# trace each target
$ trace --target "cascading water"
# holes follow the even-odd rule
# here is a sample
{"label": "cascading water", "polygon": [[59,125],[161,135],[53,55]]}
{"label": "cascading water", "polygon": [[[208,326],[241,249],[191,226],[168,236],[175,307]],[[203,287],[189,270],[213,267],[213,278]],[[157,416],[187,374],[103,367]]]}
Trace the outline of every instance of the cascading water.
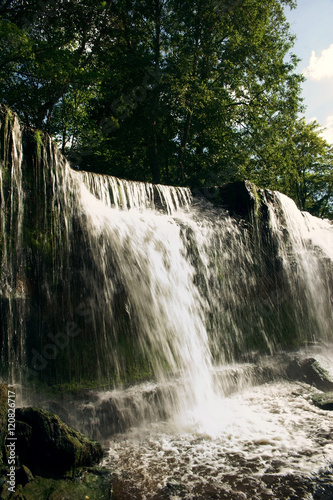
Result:
{"label": "cascading water", "polygon": [[[158,380],[164,380],[166,373],[177,373],[192,381],[182,405],[202,403],[211,392],[211,359],[201,296],[193,284],[194,268],[186,257],[186,249],[179,226],[171,215],[179,209],[188,210],[191,199],[191,192],[187,189],[136,183],[72,170],[46,137],[46,145],[36,157],[29,174],[33,200],[40,204],[32,208],[23,200],[28,166],[16,149],[22,147],[22,136],[15,117],[10,136],[14,154],[10,196],[2,195],[4,207],[2,222],[4,242],[10,241],[9,235],[15,235],[16,252],[10,253],[5,245],[2,255],[2,297],[4,308],[9,301],[7,316],[9,324],[14,321],[10,295],[16,285],[8,281],[8,275],[22,283],[33,298],[25,313],[20,314],[22,323],[29,325],[34,324],[35,334],[27,336],[24,328],[9,332],[4,359],[9,367],[16,367],[16,373],[8,372],[8,376],[17,381],[22,369],[25,376],[39,376],[43,380],[54,383],[79,379],[88,372],[91,378],[107,384],[130,377],[145,376],[144,370],[150,370]],[[21,358],[11,344],[18,340],[28,355],[28,359]],[[12,254],[20,264],[13,263]],[[8,186],[1,185],[2,192]]]}
{"label": "cascading water", "polygon": [[[113,255],[114,263],[126,292],[126,313],[130,319],[133,318],[140,334],[138,342],[141,349],[149,358],[155,375],[159,380],[163,380],[165,371],[178,372],[191,380],[185,404],[202,404],[211,391],[211,360],[200,297],[193,283],[194,269],[186,259],[184,246],[180,233],[180,229],[171,216],[147,211],[143,214],[137,206],[139,199],[144,207],[147,201],[146,196],[142,196],[142,184],[134,197],[133,186],[129,205],[135,207],[129,212],[119,211],[112,207],[110,201],[103,202],[96,199],[81,182],[80,175],[75,175],[80,191],[81,210],[85,213],[86,225],[96,266],[102,264],[105,277],[110,276],[107,268],[109,255]],[[168,212],[172,212],[173,204],[170,196],[170,201],[167,205]],[[108,286],[107,293],[112,294]],[[107,200],[103,194],[102,199]]]}
{"label": "cascading water", "polygon": [[[115,484],[116,498],[289,498],[283,489],[283,478],[291,475],[289,492],[302,482],[302,499],[310,489],[300,477],[330,463],[332,447],[327,436],[333,429],[332,417],[316,409],[315,419],[327,434],[313,437],[314,425],[309,417],[313,389],[279,381],[281,370],[273,354],[308,346],[314,342],[326,342],[326,352],[332,339],[332,273],[333,225],[298,211],[294,203],[284,195],[256,189],[247,182],[250,209],[243,218],[200,197],[193,197],[189,189],[133,182],[71,169],[47,136],[41,145],[32,132],[21,128],[16,118],[6,116],[1,127],[2,162],[0,172],[1,220],[1,276],[0,280],[1,336],[1,374],[4,379],[33,387],[35,382],[63,388],[106,386],[85,394],[84,401],[62,401],[70,410],[69,422],[104,442],[112,436],[107,465],[119,474]],[[328,370],[333,370],[328,354],[321,356]]]}
{"label": "cascading water", "polygon": [[[24,318],[26,314],[26,305],[24,283],[21,278],[24,272],[25,263],[22,253],[22,230],[24,206],[24,194],[22,188],[22,152],[21,129],[16,118],[9,134],[9,125],[7,119],[1,126],[4,138],[3,145],[3,162],[0,171],[0,192],[1,206],[0,221],[1,233],[0,237],[1,259],[1,295],[5,303],[5,313],[2,314],[3,348],[6,352],[6,356],[9,361],[8,368],[9,377],[14,378],[15,367],[22,364],[25,359],[25,348],[24,344],[25,330]],[[4,192],[7,186],[7,193]],[[11,215],[6,217],[7,213]]]}
{"label": "cascading water", "polygon": [[298,307],[295,307],[293,312],[296,325],[311,334],[310,340],[320,339],[329,341],[332,337],[332,261],[333,254],[332,226],[330,222],[317,219],[309,214],[300,212],[293,201],[281,193],[277,193],[276,198],[280,207],[280,214],[270,205],[270,217],[278,247],[278,252],[288,279],[288,283],[293,296],[297,297]]}

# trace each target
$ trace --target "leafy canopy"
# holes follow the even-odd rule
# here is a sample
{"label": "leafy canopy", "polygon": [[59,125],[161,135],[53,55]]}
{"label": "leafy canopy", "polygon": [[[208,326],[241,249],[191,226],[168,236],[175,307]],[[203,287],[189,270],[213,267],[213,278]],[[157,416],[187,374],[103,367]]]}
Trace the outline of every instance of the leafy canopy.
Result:
{"label": "leafy canopy", "polygon": [[318,124],[307,124],[298,115],[303,109],[300,94],[303,77],[296,73],[297,57],[290,53],[294,42],[283,9],[296,6],[294,0],[184,0],[180,2],[173,0],[110,0],[106,1],[78,0],[15,0],[2,2],[0,9],[0,92],[1,100],[16,111],[27,124],[52,133],[70,160],[81,168],[138,180],[197,186],[207,186],[247,178],[264,187],[280,190],[294,198],[300,208],[322,216],[332,216],[332,148],[320,137]]}

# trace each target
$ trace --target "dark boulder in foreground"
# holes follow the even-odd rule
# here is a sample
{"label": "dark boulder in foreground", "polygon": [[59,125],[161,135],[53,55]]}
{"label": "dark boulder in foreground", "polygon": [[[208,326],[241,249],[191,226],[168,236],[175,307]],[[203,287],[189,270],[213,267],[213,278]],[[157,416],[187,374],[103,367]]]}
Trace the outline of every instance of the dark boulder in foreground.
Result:
{"label": "dark boulder in foreground", "polygon": [[47,475],[51,470],[51,475],[60,475],[69,470],[75,467],[84,466],[90,466],[101,461],[103,455],[103,451],[100,443],[91,440],[71,428],[61,421],[58,416],[41,409],[28,407],[16,409],[16,417],[17,421],[27,424],[31,429],[31,433],[25,433],[26,441],[26,449],[20,451],[24,457],[24,462],[31,470],[35,474]]}
{"label": "dark boulder in foreground", "polygon": [[316,359],[312,358],[306,358],[308,359],[300,360],[294,359],[288,366],[286,370],[287,375],[290,380],[296,380],[307,383],[325,392],[333,391],[333,382],[329,374],[326,370],[322,368]]}
{"label": "dark boulder in foreground", "polygon": [[315,405],[320,408],[320,409],[333,411],[333,392],[328,392],[330,393],[322,393],[316,394],[312,396],[312,400]]}
{"label": "dark boulder in foreground", "polygon": [[17,484],[24,486],[34,480],[34,477],[32,473],[29,469],[29,468],[24,465],[23,465],[17,470],[16,475],[16,480]]}
{"label": "dark boulder in foreground", "polygon": [[79,500],[86,498],[105,500],[110,499],[111,477],[110,472],[100,467],[90,467],[95,463],[100,462],[103,455],[102,447],[98,442],[92,441],[67,425],[55,414],[36,408],[17,408],[15,417],[16,457],[15,493],[9,490],[8,473],[8,461],[6,457],[5,445],[7,436],[8,387],[0,383],[0,499],[50,500],[63,499]]}

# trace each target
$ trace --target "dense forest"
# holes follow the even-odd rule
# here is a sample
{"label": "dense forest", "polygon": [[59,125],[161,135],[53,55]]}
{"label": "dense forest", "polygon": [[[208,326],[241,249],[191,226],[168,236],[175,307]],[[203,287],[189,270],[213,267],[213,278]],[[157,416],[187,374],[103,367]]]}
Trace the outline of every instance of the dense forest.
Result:
{"label": "dense forest", "polygon": [[296,73],[297,58],[292,52],[294,38],[285,17],[284,9],[296,7],[294,0],[107,0],[2,0],[0,10],[0,99],[20,116],[24,123],[52,135],[74,167],[131,179],[195,187],[219,185],[229,181],[248,179],[263,187],[280,190],[293,198],[300,208],[325,217],[333,217],[333,148],[321,137],[318,123],[306,123],[301,114],[303,107],[301,96],[302,75]]}

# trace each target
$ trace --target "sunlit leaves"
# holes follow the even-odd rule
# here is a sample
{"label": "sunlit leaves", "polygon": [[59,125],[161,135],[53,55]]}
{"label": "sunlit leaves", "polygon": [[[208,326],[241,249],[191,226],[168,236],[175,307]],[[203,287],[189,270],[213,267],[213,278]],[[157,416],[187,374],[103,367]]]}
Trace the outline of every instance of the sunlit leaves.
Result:
{"label": "sunlit leaves", "polygon": [[331,211],[332,155],[328,145],[323,143],[316,130],[298,118],[302,105],[300,94],[303,77],[295,72],[298,60],[290,51],[294,39],[284,15],[284,5],[294,6],[293,0],[185,0],[181,2],[174,0],[97,0],[29,0],[4,2],[0,10],[0,97],[29,124],[48,131],[56,138],[62,149],[78,167],[130,178],[196,186],[212,185],[246,177],[265,187],[282,190],[294,198],[300,206],[320,215]]}

